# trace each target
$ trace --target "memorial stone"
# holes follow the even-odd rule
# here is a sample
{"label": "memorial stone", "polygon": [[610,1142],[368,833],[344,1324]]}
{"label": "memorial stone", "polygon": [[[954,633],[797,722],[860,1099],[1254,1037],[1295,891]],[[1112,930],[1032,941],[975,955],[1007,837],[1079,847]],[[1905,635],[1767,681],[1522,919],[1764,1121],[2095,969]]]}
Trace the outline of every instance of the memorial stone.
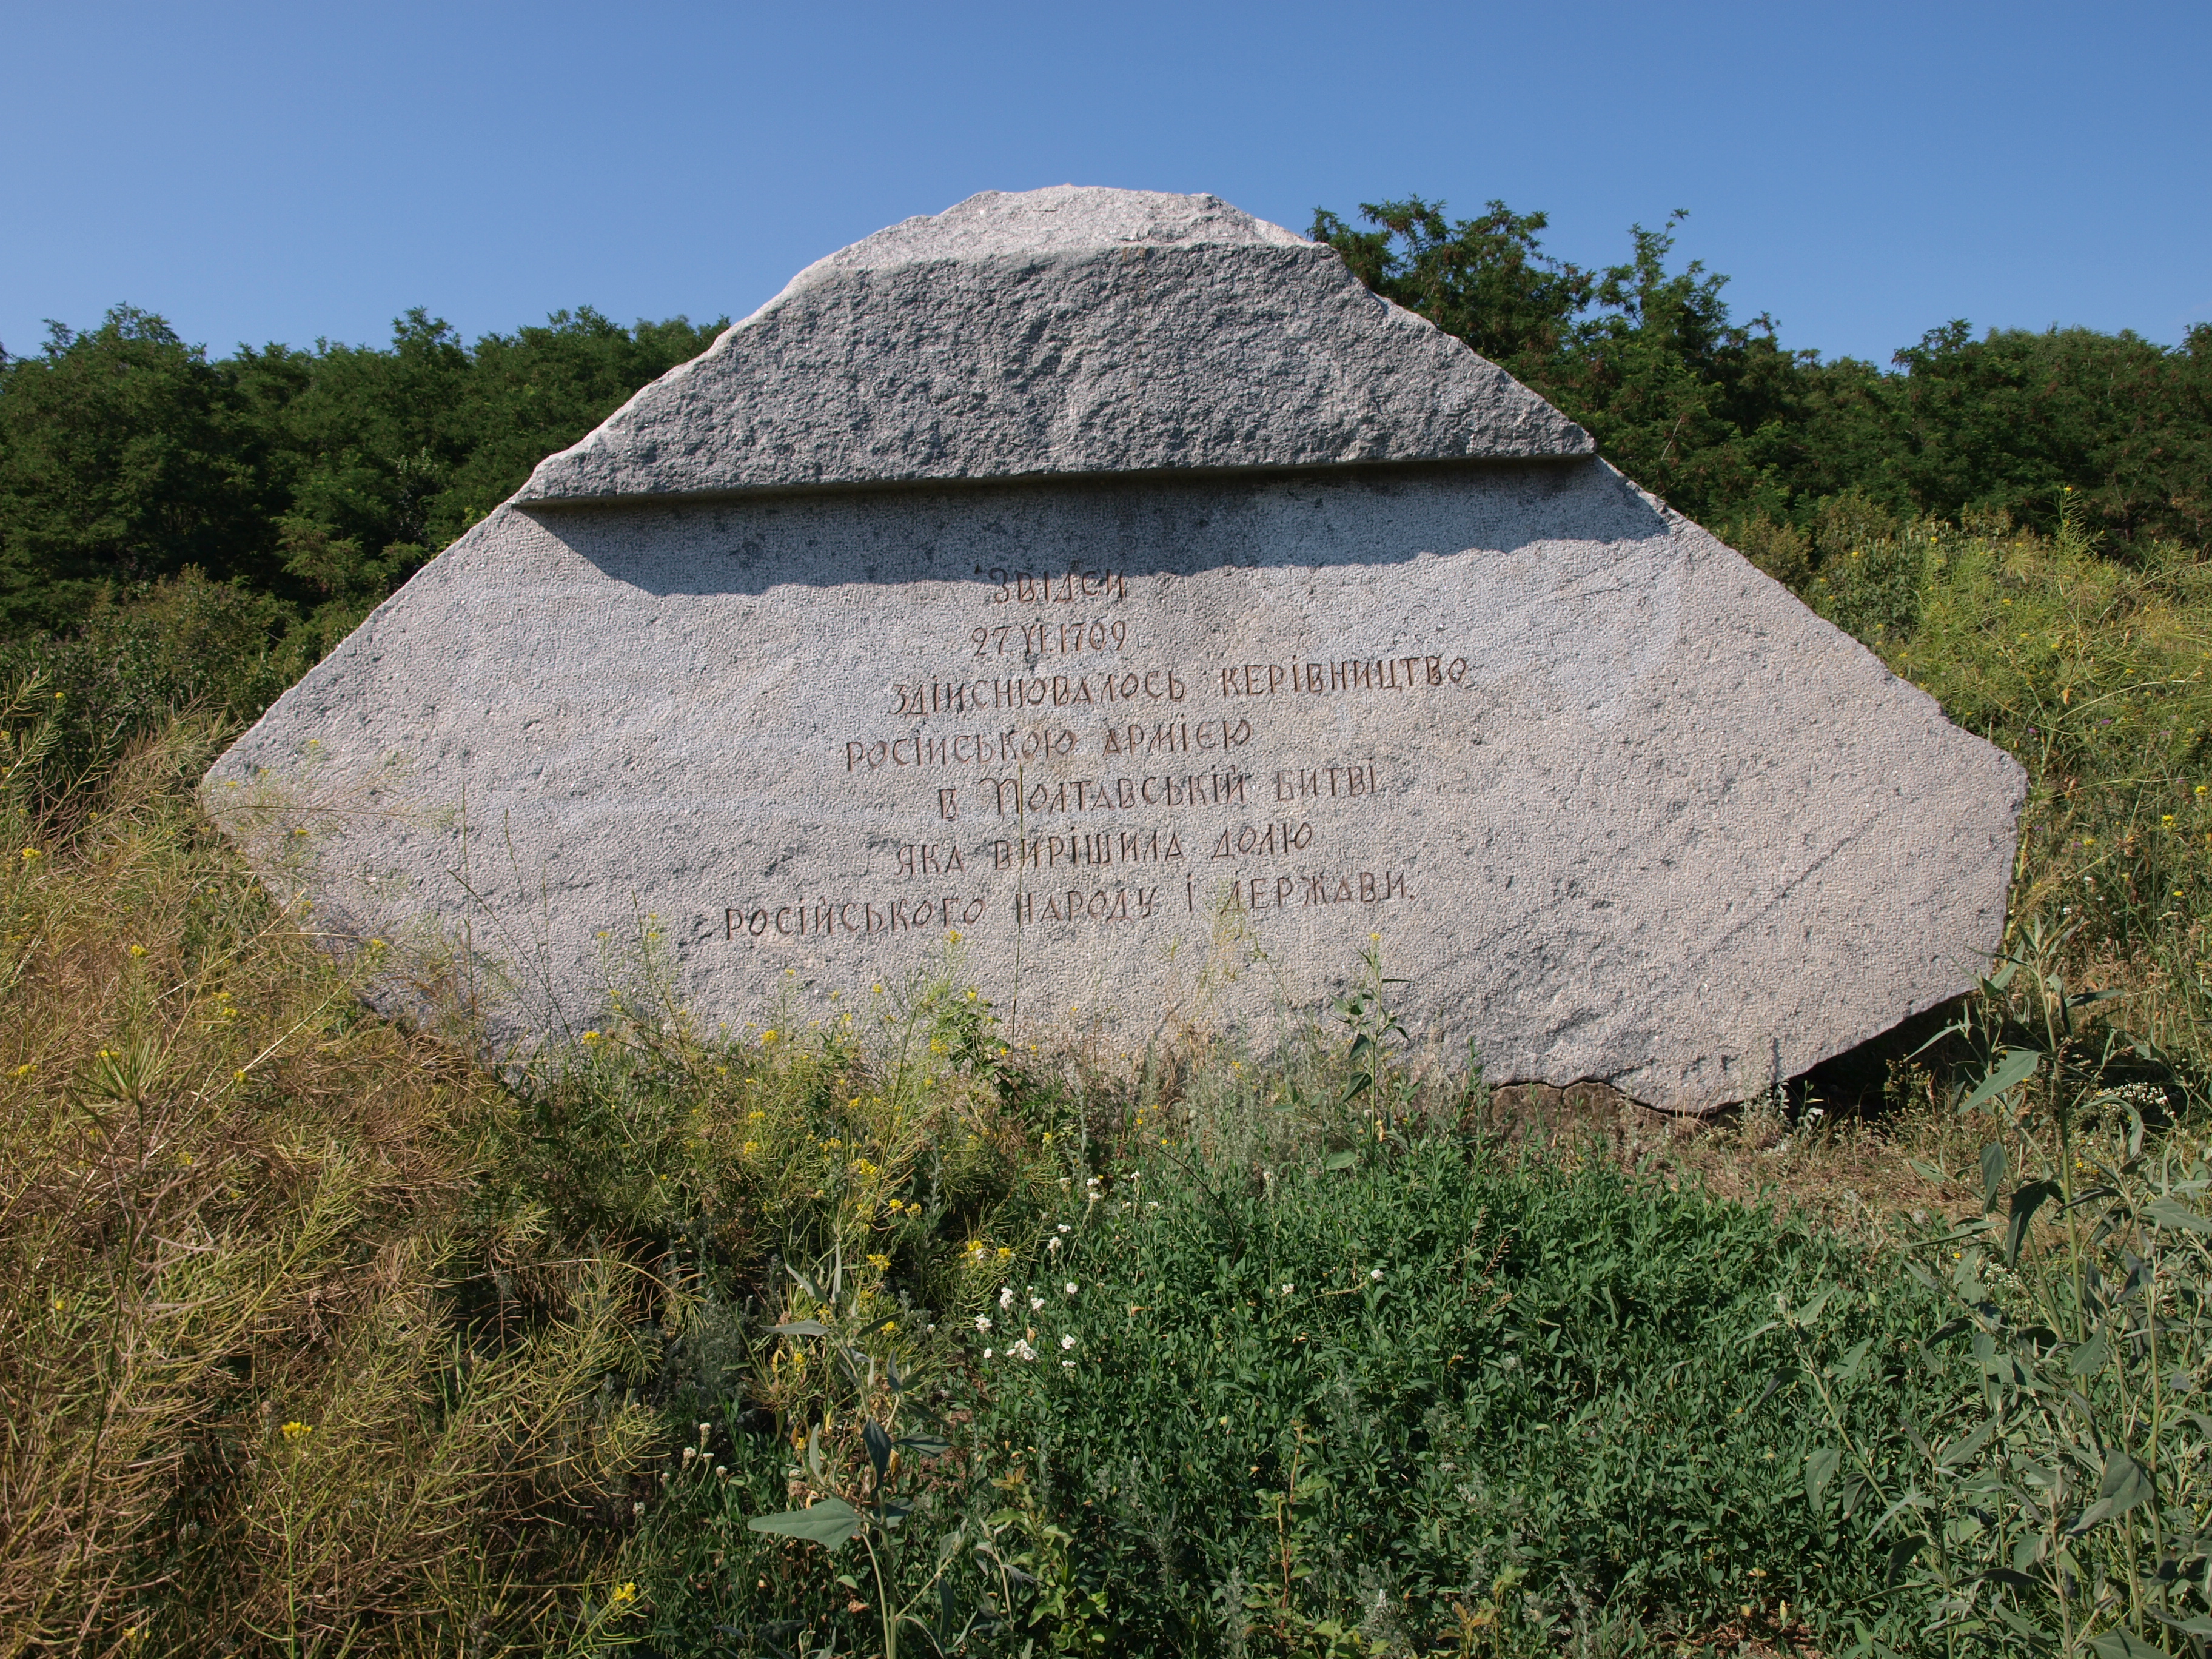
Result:
{"label": "memorial stone", "polygon": [[336,935],[462,941],[507,987],[495,1012],[517,1034],[592,1024],[629,944],[653,934],[673,994],[735,1031],[790,985],[850,994],[956,959],[1024,1035],[1084,1029],[1132,1050],[1165,1024],[1268,1024],[1324,1005],[1377,942],[1409,1026],[1509,1081],[1604,1081],[1648,1103],[1690,1110],[1750,1096],[1971,987],[2000,939],[2025,781],[2019,767],[1722,544],[1611,470],[1578,427],[1462,343],[1364,289],[1334,252],[1206,198],[1067,187],[977,197],[822,259],[696,361],[657,380],[429,564],[268,712],[210,772],[204,796],[273,883],[297,885]]}

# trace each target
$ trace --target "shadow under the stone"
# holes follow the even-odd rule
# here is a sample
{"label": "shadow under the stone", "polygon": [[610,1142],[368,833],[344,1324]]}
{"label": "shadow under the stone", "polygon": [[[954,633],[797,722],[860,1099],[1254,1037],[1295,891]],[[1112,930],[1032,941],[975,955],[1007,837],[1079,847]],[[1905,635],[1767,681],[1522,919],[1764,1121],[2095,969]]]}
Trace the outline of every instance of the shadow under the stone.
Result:
{"label": "shadow under the stone", "polygon": [[608,577],[654,595],[759,594],[774,586],[957,580],[1060,586],[1121,578],[1237,568],[1391,566],[1430,555],[1480,550],[1504,556],[1540,543],[1635,543],[1666,534],[1667,520],[1619,475],[1593,458],[1561,460],[1432,462],[1299,470],[891,484],[726,496],[654,497],[583,504],[523,503],[517,509]]}

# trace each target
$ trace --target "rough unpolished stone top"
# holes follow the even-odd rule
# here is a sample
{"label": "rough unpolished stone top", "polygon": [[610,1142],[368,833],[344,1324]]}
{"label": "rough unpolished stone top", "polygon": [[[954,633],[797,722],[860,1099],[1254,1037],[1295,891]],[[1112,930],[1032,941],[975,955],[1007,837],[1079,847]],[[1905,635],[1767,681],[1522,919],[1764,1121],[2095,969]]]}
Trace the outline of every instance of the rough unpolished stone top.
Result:
{"label": "rough unpolished stone top", "polygon": [[1212,198],[1065,185],[1024,193],[982,192],[939,215],[906,220],[817,262],[700,357],[647,386],[585,440],[540,463],[518,502],[722,494],[852,483],[1588,454],[1593,446],[1580,427],[1461,342],[1364,288],[1334,252]]}

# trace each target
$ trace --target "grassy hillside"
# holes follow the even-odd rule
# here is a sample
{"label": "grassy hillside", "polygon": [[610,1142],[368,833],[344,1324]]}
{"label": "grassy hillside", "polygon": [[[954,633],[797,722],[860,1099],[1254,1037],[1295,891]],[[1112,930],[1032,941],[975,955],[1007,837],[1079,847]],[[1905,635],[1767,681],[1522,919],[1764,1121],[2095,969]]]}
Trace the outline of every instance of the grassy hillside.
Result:
{"label": "grassy hillside", "polygon": [[[577,1047],[504,1081],[464,1060],[470,1014],[431,963],[328,954],[309,910],[258,886],[195,811],[190,789],[222,734],[304,664],[251,594],[188,577],[99,614],[82,639],[17,645],[0,780],[0,1653],[1370,1653],[2183,1651],[2212,1631],[2205,1514],[2207,1002],[2209,578],[2178,552],[2112,563],[2065,508],[2054,535],[1893,519],[1856,498],[1743,537],[1753,556],[2027,765],[2033,782],[2005,961],[1930,1048],[1875,1055],[1709,1124],[1675,1124],[1589,1091],[1499,1089],[1398,1043],[1370,1003],[1249,1049],[1185,1033],[1126,1071],[1004,1029],[959,972],[844,993],[826,1019],[772,1006],[741,1034],[707,1034],[659,995],[649,939]],[[444,1012],[404,1031],[362,1009],[357,979],[400,966]]]}

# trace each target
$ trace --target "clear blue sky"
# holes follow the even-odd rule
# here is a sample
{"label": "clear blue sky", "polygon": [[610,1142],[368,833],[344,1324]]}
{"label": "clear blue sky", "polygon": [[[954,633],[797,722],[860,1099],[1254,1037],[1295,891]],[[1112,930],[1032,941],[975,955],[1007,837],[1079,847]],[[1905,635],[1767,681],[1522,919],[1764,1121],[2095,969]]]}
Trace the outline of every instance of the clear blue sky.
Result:
{"label": "clear blue sky", "polygon": [[974,191],[1071,181],[1212,193],[1301,231],[1314,210],[1419,191],[1470,213],[1492,196],[1551,215],[1550,248],[1584,264],[1621,258],[1628,224],[1689,209],[1678,251],[1730,275],[1737,313],[1774,313],[1787,343],[1881,361],[1936,324],[2127,327],[2169,343],[2212,313],[2212,5],[1530,3],[769,6],[688,3],[130,5],[0,3],[1,344],[34,349],[47,317],[85,326],[118,301],[156,311],[219,354],[240,340],[384,342],[397,313],[420,304],[473,336],[586,302],[617,318],[744,315],[805,262],[903,216],[938,210]]}

